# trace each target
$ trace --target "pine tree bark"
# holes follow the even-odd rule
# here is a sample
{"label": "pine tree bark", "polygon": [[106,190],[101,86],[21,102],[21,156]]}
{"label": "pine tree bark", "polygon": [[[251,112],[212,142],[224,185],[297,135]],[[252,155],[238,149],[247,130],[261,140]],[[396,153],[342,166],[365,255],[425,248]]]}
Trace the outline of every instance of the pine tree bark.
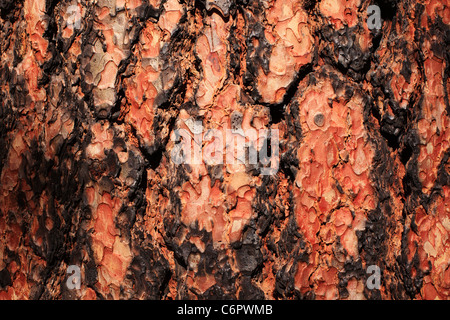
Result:
{"label": "pine tree bark", "polygon": [[[95,1],[55,0],[0,0],[0,299],[448,299],[450,295],[450,80],[450,6],[446,1],[274,0],[99,0]],[[178,143],[171,138],[178,128],[194,133],[193,121],[201,121],[203,128],[224,132],[234,126],[258,130],[279,130],[279,170],[274,175],[262,175],[262,167],[245,164],[175,164],[172,155]],[[374,4],[381,8],[382,28],[369,30],[367,7]],[[81,289],[69,289],[67,268],[73,265],[81,268]],[[369,289],[370,266],[381,268],[380,287]],[[270,136],[253,144],[258,149],[270,140]],[[200,150],[205,151],[209,142],[204,140]]]}

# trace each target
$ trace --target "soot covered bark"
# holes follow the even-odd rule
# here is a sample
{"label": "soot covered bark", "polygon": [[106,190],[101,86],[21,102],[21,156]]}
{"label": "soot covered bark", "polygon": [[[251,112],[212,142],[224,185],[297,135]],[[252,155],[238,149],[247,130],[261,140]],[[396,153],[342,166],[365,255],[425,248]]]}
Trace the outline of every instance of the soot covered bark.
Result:
{"label": "soot covered bark", "polygon": [[[100,0],[96,1],[54,0],[1,0],[0,13],[0,298],[9,299],[446,299],[450,297],[450,80],[450,6],[446,1],[280,0]],[[276,174],[264,175],[260,166],[246,163],[174,163],[172,156],[178,142],[171,138],[176,130],[184,130],[195,136],[194,120],[200,122],[204,130],[212,129],[225,133],[229,129],[279,130],[279,160]],[[368,29],[368,5],[379,5],[383,29]],[[73,264],[81,270],[81,289],[69,289],[67,268]],[[380,288],[368,289],[369,266],[378,266],[381,273]],[[260,148],[275,138],[268,136],[245,142],[246,150]],[[203,140],[199,147],[204,153],[213,141]]]}

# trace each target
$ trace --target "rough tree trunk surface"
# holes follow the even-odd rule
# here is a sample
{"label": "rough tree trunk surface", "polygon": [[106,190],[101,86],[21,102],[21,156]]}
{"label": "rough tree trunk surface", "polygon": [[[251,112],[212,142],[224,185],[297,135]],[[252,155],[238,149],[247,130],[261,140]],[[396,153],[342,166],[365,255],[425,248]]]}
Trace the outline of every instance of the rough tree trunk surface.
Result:
{"label": "rough tree trunk surface", "polygon": [[[0,298],[13,299],[296,299],[448,299],[450,295],[450,81],[450,6],[446,0],[361,1],[357,0],[103,0],[78,2],[66,0],[0,0]],[[244,129],[279,129],[279,171],[274,175],[262,175],[260,166],[240,165],[175,164],[170,155],[177,143],[170,138],[175,129],[195,130],[192,120],[201,120],[204,128],[224,131],[237,123]],[[382,30],[369,30],[367,7],[373,3],[381,7]],[[81,267],[81,288],[70,290],[66,284],[70,264]],[[372,264],[381,269],[381,287],[370,290],[366,284]]]}

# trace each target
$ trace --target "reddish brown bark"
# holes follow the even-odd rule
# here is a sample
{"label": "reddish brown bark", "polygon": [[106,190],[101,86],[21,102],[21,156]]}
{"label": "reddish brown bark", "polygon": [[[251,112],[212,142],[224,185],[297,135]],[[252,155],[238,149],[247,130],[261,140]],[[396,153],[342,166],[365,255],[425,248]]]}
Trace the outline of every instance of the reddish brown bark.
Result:
{"label": "reddish brown bark", "polygon": [[[84,1],[0,0],[1,37],[0,92],[0,299],[226,299],[448,299],[450,295],[450,131],[449,126],[450,6],[446,1],[428,0],[369,1],[309,0],[180,1],[176,0],[112,0]],[[171,137],[178,128],[195,135],[194,120],[201,121],[204,130],[213,129],[226,135],[228,129],[279,130],[279,171],[265,176],[259,163],[176,164],[171,157],[178,144]],[[367,8],[372,4],[380,6],[383,20],[382,30],[369,30]],[[70,289],[66,284],[70,264],[81,267],[81,289]],[[368,288],[368,266],[378,266],[381,271],[381,288]],[[239,142],[258,151],[274,139],[273,135]],[[216,142],[204,140],[200,148],[204,153]]]}

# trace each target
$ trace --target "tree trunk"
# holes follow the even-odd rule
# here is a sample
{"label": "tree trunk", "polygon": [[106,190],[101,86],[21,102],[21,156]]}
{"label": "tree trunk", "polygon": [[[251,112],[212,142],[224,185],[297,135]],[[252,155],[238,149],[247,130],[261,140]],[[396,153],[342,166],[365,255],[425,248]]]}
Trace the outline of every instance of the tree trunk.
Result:
{"label": "tree trunk", "polygon": [[[450,6],[446,1],[274,0],[102,0],[77,2],[73,0],[1,0],[0,81],[0,299],[448,299],[450,295],[450,81]],[[368,6],[376,5],[381,11],[381,29],[370,27],[377,15]],[[244,160],[229,148],[236,139],[245,152]],[[257,163],[250,161],[251,154],[257,154]]]}

